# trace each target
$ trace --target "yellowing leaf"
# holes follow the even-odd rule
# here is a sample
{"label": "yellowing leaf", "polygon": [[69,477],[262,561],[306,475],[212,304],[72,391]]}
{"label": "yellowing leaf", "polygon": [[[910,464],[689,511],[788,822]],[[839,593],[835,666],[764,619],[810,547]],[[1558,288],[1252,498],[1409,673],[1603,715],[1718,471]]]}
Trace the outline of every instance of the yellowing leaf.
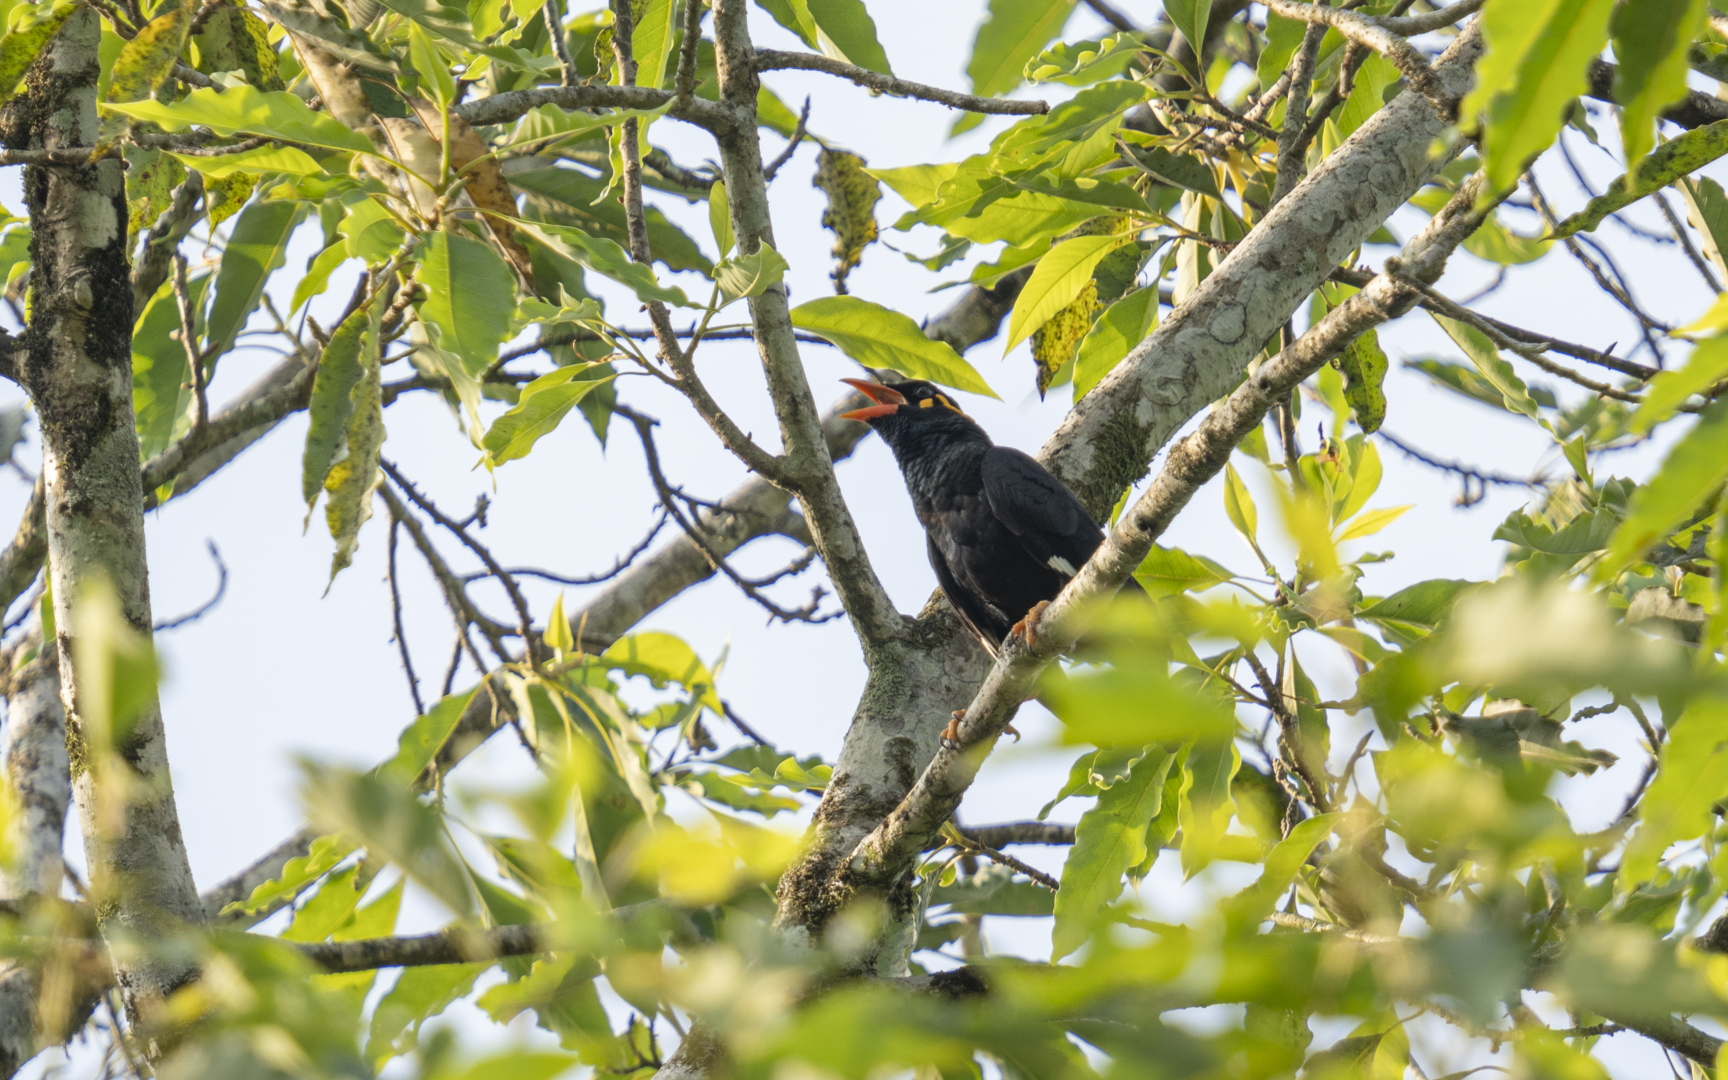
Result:
{"label": "yellowing leaf", "polygon": [[1400,506],[1373,510],[1361,514],[1337,538],[1340,543],[1350,540],[1363,538],[1378,532],[1412,508],[1413,503]]}
{"label": "yellowing leaf", "polygon": [[1253,498],[1247,487],[1235,470],[1233,464],[1226,464],[1226,482],[1224,496],[1227,515],[1240,533],[1252,543],[1256,541],[1257,527],[1257,514]]}
{"label": "yellowing leaf", "polygon": [[40,4],[11,9],[15,13],[22,12],[22,17],[9,20],[14,23],[0,39],[0,104],[9,99],[18,86],[29,66],[46,48],[48,43],[71,15],[83,6],[71,0],[58,0],[45,10]]}

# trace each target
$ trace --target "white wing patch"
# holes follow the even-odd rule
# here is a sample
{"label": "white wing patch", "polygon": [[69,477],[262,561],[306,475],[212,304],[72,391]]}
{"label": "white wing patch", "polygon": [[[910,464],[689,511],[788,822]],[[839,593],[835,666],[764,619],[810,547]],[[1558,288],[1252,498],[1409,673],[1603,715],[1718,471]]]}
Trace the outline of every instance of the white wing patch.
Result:
{"label": "white wing patch", "polygon": [[1059,556],[1052,556],[1047,562],[1048,566],[1066,577],[1073,577],[1077,572],[1076,568],[1067,560]]}

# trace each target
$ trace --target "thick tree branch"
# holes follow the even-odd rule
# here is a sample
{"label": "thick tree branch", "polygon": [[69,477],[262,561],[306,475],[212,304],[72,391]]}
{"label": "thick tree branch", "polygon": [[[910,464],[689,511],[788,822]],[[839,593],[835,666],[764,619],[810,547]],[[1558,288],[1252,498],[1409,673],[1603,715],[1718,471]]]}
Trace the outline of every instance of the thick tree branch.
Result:
{"label": "thick tree branch", "polygon": [[994,115],[1040,115],[1048,113],[1050,106],[1045,101],[987,98],[946,90],[885,75],[819,54],[773,50],[755,50],[755,72],[791,69],[815,71],[838,76],[871,90],[891,96],[929,101],[959,110]]}
{"label": "thick tree branch", "polygon": [[[1434,72],[1426,57],[1407,40],[1383,21],[1340,7],[1336,8],[1290,0],[1265,0],[1269,9],[1283,16],[1333,28],[1348,40],[1378,52],[1397,67],[1411,87],[1424,96],[1449,121],[1455,114],[1457,98]],[[1457,19],[1467,16],[1483,0],[1462,0],[1444,10],[1448,15],[1455,9],[1460,9]]]}

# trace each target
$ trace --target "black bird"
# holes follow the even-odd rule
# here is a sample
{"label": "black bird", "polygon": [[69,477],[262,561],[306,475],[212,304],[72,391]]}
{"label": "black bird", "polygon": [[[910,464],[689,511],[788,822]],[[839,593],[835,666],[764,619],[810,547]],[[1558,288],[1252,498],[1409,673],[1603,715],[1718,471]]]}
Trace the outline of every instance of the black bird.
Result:
{"label": "black bird", "polygon": [[[993,655],[1035,606],[1053,600],[1104,540],[1104,532],[1074,495],[1035,459],[1016,449],[995,446],[986,432],[940,389],[924,380],[883,384],[845,378],[876,404],[841,415],[868,423],[892,449],[901,468],[918,517],[926,530],[928,555],[944,594],[962,621]],[[1130,578],[1131,591],[1142,591]]]}

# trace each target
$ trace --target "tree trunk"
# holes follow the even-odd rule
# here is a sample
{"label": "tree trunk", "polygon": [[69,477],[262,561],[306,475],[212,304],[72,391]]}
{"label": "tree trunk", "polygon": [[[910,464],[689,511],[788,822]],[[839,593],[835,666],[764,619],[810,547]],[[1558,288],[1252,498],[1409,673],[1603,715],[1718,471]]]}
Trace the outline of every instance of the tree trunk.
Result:
{"label": "tree trunk", "polygon": [[[93,581],[111,584],[127,625],[148,641],[152,625],[145,551],[138,443],[132,405],[130,347],[132,308],[123,163],[115,156],[81,166],[30,166],[25,173],[26,202],[32,227],[32,307],[22,379],[40,418],[44,444],[50,576],[71,769],[101,931],[115,949],[117,978],[132,1019],[196,975],[191,960],[151,947],[203,918],[175,810],[159,703],[153,690],[137,716],[110,748],[94,711],[106,698],[106,673],[80,672],[74,667],[72,630],[80,597]],[[83,8],[70,18],[26,76],[26,92],[10,107],[8,143],[27,149],[87,148],[97,144],[98,14]]]}

